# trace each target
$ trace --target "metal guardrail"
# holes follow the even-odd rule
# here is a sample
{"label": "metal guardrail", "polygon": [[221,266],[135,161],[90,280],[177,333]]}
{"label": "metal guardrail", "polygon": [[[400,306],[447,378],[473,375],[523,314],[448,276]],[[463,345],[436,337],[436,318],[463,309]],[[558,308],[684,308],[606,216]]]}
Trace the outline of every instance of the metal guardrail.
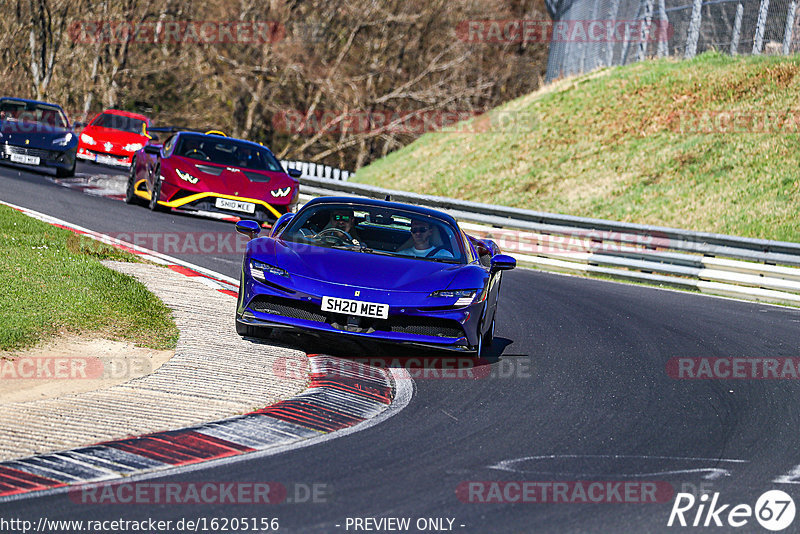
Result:
{"label": "metal guardrail", "polygon": [[305,177],[300,179],[302,194],[317,196],[344,194],[377,198],[391,196],[392,200],[433,207],[448,212],[462,222],[462,227],[475,237],[489,237],[521,263],[550,271],[593,274],[623,279],[699,290],[707,293],[767,302],[800,304],[800,243],[766,240],[533,211],[391,190],[367,185],[322,178]]}

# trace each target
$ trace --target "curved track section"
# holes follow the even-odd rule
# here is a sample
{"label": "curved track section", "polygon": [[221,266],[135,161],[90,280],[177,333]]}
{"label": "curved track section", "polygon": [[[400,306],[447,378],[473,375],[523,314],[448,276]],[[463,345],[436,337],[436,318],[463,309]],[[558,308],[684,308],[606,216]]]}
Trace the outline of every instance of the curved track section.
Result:
{"label": "curved track section", "polygon": [[[798,310],[614,283],[519,270],[505,276],[493,355],[488,371],[469,379],[417,372],[415,398],[387,424],[300,450],[165,477],[160,481],[187,484],[214,482],[282,482],[294,497],[272,506],[161,502],[154,506],[113,503],[102,506],[81,504],[57,495],[0,506],[0,516],[30,519],[157,519],[177,521],[182,518],[251,516],[277,518],[282,532],[353,532],[379,518],[409,518],[409,530],[433,530],[436,525],[462,532],[669,532],[678,528],[666,526],[678,492],[718,494],[719,504],[754,504],[767,489],[782,489],[797,501],[800,466],[800,381],[791,379],[681,379],[669,370],[675,358],[797,358],[800,345],[800,314]],[[108,232],[231,232],[230,224],[169,214],[156,214],[109,199],[94,198],[60,187],[38,175],[0,168],[0,199],[65,218],[93,230]],[[236,278],[238,272],[237,254],[188,256],[189,260]],[[582,500],[576,486],[599,481],[608,491],[600,501]],[[633,486],[642,496],[615,503],[614,490]],[[525,482],[538,484],[522,500],[513,489]],[[542,489],[557,487],[564,499],[545,498]],[[743,531],[764,531],[752,516]],[[314,497],[307,497],[299,488],[324,488]],[[685,515],[691,525],[698,508]]]}

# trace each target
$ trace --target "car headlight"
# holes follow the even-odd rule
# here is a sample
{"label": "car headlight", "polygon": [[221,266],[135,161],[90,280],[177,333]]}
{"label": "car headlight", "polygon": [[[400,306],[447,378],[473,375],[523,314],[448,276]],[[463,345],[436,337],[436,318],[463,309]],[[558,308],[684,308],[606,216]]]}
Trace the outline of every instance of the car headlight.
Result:
{"label": "car headlight", "polygon": [[472,303],[479,290],[473,289],[467,289],[465,290],[444,290],[436,291],[430,294],[429,297],[455,298],[459,299],[454,304],[454,306],[465,306]]}
{"label": "car headlight", "polygon": [[282,198],[287,196],[291,193],[292,189],[291,186],[284,188],[273,189],[270,193],[271,193],[272,197],[277,198]]}
{"label": "car headlight", "polygon": [[90,136],[88,134],[82,133],[80,137],[81,141],[89,145],[95,145],[96,141]]}
{"label": "car headlight", "polygon": [[278,276],[288,277],[288,272],[285,270],[251,258],[250,265],[250,273],[256,279],[264,281],[266,278],[264,273],[269,273]]}
{"label": "car headlight", "polygon": [[123,147],[123,151],[134,152],[141,150],[143,147],[143,145],[139,143],[133,143],[126,145]]}
{"label": "car headlight", "polygon": [[53,144],[60,146],[66,146],[71,140],[73,136],[72,133],[68,133],[64,136],[53,140]]}
{"label": "car headlight", "polygon": [[176,173],[179,177],[180,178],[192,184],[196,184],[199,180],[199,179],[186,172],[179,170],[181,169],[176,169]]}

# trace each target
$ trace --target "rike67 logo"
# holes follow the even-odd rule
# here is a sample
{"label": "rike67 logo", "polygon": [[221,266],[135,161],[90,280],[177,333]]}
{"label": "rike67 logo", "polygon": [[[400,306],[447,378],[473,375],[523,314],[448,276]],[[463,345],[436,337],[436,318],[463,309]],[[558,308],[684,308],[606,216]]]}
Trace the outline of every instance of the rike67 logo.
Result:
{"label": "rike67 logo", "polygon": [[[795,504],[791,496],[781,490],[771,490],[762,494],[757,500],[753,508],[748,504],[723,504],[719,502],[720,493],[716,492],[711,497],[707,494],[703,494],[697,499],[692,493],[678,493],[670,514],[667,526],[696,527],[725,526],[737,528],[750,524],[753,517],[764,528],[771,531],[780,531],[786,529],[793,522],[796,512]],[[752,531],[752,527],[747,530]]]}

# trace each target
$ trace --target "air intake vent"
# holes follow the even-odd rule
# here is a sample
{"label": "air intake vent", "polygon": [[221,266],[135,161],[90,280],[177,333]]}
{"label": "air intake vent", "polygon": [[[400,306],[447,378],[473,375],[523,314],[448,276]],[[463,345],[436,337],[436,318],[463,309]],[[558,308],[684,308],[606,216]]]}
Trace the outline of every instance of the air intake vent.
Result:
{"label": "air intake vent", "polygon": [[220,176],[224,169],[222,167],[218,167],[203,165],[195,165],[200,171],[216,176]]}
{"label": "air intake vent", "polygon": [[271,181],[269,176],[249,171],[243,171],[244,173],[251,182],[265,183]]}

